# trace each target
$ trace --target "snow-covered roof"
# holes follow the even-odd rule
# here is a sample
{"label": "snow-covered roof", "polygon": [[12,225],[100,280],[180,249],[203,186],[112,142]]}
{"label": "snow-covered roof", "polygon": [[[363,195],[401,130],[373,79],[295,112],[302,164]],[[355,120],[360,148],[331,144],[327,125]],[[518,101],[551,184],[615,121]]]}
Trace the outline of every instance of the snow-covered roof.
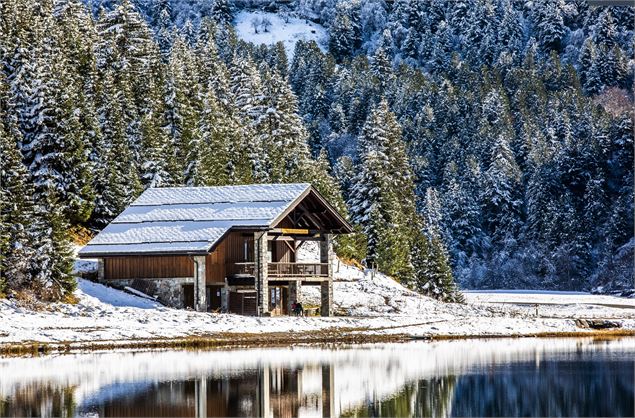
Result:
{"label": "snow-covered roof", "polygon": [[296,184],[272,184],[206,187],[149,188],[84,247],[78,254],[84,258],[113,255],[156,254],[199,254],[208,252],[231,228],[271,228],[289,208],[304,197],[312,188],[307,182]]}

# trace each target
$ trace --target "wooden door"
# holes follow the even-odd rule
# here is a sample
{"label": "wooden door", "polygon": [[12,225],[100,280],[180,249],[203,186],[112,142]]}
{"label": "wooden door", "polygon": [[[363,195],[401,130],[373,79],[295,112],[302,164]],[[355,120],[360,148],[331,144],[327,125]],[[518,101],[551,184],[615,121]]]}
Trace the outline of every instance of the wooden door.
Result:
{"label": "wooden door", "polygon": [[213,312],[220,311],[221,307],[221,294],[222,286],[206,286],[207,305],[208,309],[206,310]]}

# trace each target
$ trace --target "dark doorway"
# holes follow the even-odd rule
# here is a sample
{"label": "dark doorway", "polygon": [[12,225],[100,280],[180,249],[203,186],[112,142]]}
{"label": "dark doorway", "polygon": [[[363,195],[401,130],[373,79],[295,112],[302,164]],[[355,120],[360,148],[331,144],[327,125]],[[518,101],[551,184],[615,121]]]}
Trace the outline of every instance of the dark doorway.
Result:
{"label": "dark doorway", "polygon": [[208,303],[208,311],[213,312],[220,312],[221,306],[221,296],[222,286],[206,286],[206,295]]}
{"label": "dark doorway", "polygon": [[183,302],[184,308],[189,308],[194,309],[194,285],[192,284],[185,284],[182,286],[183,294]]}

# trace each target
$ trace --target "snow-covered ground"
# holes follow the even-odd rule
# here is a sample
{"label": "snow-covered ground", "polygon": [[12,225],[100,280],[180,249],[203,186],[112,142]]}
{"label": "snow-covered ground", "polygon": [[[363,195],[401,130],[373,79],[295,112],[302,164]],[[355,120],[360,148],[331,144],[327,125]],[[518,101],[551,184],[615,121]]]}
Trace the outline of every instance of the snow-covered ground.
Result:
{"label": "snow-covered ground", "polygon": [[[631,299],[575,293],[533,292],[467,292],[467,304],[445,304],[417,294],[403,287],[387,276],[365,272],[337,261],[335,265],[334,302],[336,312],[343,315],[329,318],[311,317],[302,318],[290,317],[259,318],[225,314],[203,313],[168,308],[152,301],[81,279],[76,293],[79,303],[73,305],[58,303],[41,312],[25,309],[12,300],[0,300],[0,344],[29,341],[50,342],[113,341],[166,338],[203,335],[208,336],[231,333],[307,332],[334,328],[346,328],[346,332],[407,334],[415,337],[441,335],[506,335],[513,336],[546,333],[585,331],[576,327],[575,318],[600,318],[618,320],[625,329],[635,330],[635,307]],[[304,286],[303,290],[305,305],[318,304],[318,289]]]}
{"label": "snow-covered ground", "polygon": [[501,304],[554,305],[576,305],[581,304],[635,309],[635,299],[631,298],[623,298],[606,295],[598,295],[582,292],[560,291],[528,290],[491,290],[487,291],[464,291],[467,301],[474,304]]}
{"label": "snow-covered ground", "polygon": [[[325,28],[318,24],[302,19],[290,16],[286,19],[279,14],[260,11],[247,11],[243,10],[236,15],[235,22],[236,31],[240,39],[257,45],[262,44],[271,45],[280,41],[283,42],[289,61],[292,59],[296,44],[298,40],[303,40],[307,41],[314,40],[324,50],[328,41],[328,36]],[[251,24],[254,19],[262,20],[267,19],[272,23],[267,32],[259,26],[257,34]]]}

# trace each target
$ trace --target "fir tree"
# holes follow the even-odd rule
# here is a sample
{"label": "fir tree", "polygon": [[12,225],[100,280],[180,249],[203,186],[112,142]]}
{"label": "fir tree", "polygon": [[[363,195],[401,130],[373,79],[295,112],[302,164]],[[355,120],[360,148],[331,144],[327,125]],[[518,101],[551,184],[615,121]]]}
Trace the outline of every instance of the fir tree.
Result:
{"label": "fir tree", "polygon": [[370,113],[359,139],[359,154],[362,167],[353,181],[350,203],[353,222],[359,224],[367,238],[367,252],[366,259],[368,267],[378,267],[390,274],[396,274],[405,282],[409,281],[411,276],[410,247],[413,221],[415,213],[414,188],[411,171],[401,137],[401,128],[390,110],[386,101],[382,100]]}
{"label": "fir tree", "polygon": [[15,136],[15,129],[5,129],[5,122],[0,121],[0,158],[3,163],[0,172],[0,192],[2,196],[0,203],[0,243],[2,250],[0,257],[0,293],[6,294],[8,290],[21,290],[30,286],[31,273],[29,269],[29,260],[33,257],[32,238],[29,234],[29,227],[33,221],[34,213],[33,190],[29,173],[22,163]]}
{"label": "fir tree", "polygon": [[447,253],[441,241],[437,236],[431,239],[420,231],[415,237],[412,249],[413,254],[414,286],[415,290],[423,294],[440,300],[444,302],[451,302],[460,303],[464,301],[463,295],[460,292],[455,284]]}
{"label": "fir tree", "polygon": [[68,299],[77,284],[71,273],[73,264],[72,254],[67,232],[68,225],[65,221],[52,189],[48,189],[42,196],[41,201],[36,201],[35,220],[29,227],[29,231],[33,245],[33,255],[30,261],[30,274],[32,278],[30,289],[43,300],[53,300]]}

